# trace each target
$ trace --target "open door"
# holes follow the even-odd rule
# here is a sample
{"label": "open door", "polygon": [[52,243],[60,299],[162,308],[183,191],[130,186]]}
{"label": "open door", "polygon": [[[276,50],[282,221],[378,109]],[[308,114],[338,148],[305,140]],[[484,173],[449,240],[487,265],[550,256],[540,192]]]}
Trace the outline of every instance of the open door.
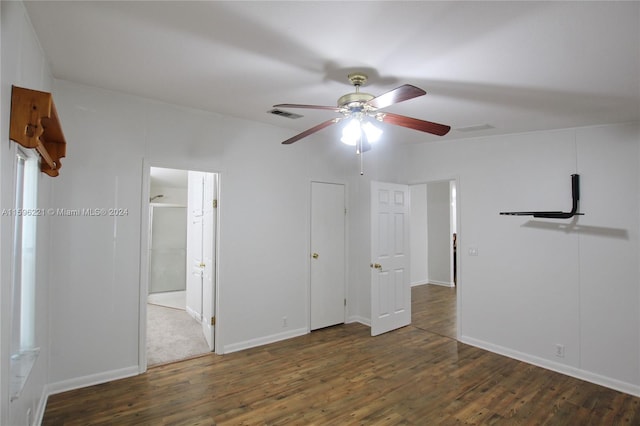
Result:
{"label": "open door", "polygon": [[203,255],[202,251],[203,243],[203,179],[202,172],[188,171],[188,205],[187,228],[187,251],[186,255],[187,259],[186,309],[189,314],[198,321],[201,322],[203,317],[202,308],[203,266]]}
{"label": "open door", "polygon": [[204,336],[210,350],[214,351],[215,298],[216,256],[216,235],[217,217],[216,213],[217,201],[217,174],[193,171],[189,171],[188,178],[188,204],[189,212],[187,246],[187,253],[189,268],[187,276],[187,311],[201,323]]}
{"label": "open door", "polygon": [[204,336],[211,351],[215,350],[215,284],[216,266],[215,262],[216,234],[217,182],[217,175],[210,173],[204,173],[202,221],[203,225],[202,230],[202,239],[203,243],[202,247],[203,269],[202,304],[203,319],[202,324]]}
{"label": "open door", "polygon": [[409,249],[410,245],[409,234],[409,190],[407,185],[376,182],[371,182],[371,335],[375,336],[411,324],[411,295],[409,265]]}

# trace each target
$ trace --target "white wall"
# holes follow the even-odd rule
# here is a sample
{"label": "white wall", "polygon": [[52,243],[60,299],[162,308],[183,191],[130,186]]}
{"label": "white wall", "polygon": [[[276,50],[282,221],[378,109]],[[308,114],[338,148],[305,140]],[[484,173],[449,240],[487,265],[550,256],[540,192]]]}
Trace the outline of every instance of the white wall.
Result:
{"label": "white wall", "polygon": [[[351,158],[340,144],[332,141],[307,139],[290,146],[280,145],[292,131],[200,111],[175,106],[56,80],[54,93],[68,141],[68,158],[55,190],[55,199],[60,207],[79,208],[86,206],[129,208],[129,215],[124,217],[76,218],[58,221],[53,233],[54,239],[65,238],[69,245],[53,254],[51,326],[53,331],[51,366],[53,391],[138,372],[138,307],[143,161],[155,166],[201,170],[220,173],[219,293],[220,309],[217,315],[223,351],[231,351],[308,331],[309,191],[311,180],[347,182],[345,171],[351,171]],[[288,317],[288,328],[282,328],[282,316]]]}
{"label": "white wall", "polygon": [[[409,180],[416,182],[442,179],[454,175],[459,175],[458,197],[460,266],[459,274],[460,339],[466,342],[635,394],[640,396],[640,302],[638,261],[640,132],[636,123],[431,143],[407,147]],[[499,215],[499,211],[544,210],[569,210],[571,205],[570,174],[578,172],[581,177],[581,209],[586,215],[572,220],[549,220]],[[565,346],[565,356],[561,358],[555,355],[557,343]],[[468,256],[469,247],[478,248],[478,256]]]}
{"label": "white wall", "polygon": [[427,184],[417,184],[409,186],[411,203],[410,208],[410,245],[411,285],[418,285],[427,283],[429,278],[428,265],[428,247]]}
{"label": "white wall", "polygon": [[[38,412],[43,413],[48,375],[49,339],[48,319],[49,309],[49,253],[51,249],[49,234],[50,217],[39,217],[37,224],[38,265],[36,273],[36,345],[40,347],[40,354],[19,399],[9,403],[9,381],[10,333],[11,313],[10,309],[12,276],[12,247],[14,218],[10,215],[1,215],[0,220],[0,233],[2,237],[0,245],[0,393],[0,425],[22,425],[27,423],[27,418],[37,422]],[[11,98],[11,85],[51,92],[52,79],[41,49],[22,3],[2,1],[0,5],[1,53],[1,117],[0,132],[1,136],[0,155],[0,208],[9,209],[14,206],[14,185],[16,144],[8,139]],[[52,178],[40,172],[38,185],[39,194],[38,205],[45,208],[50,204]],[[65,160],[62,159],[62,174],[65,168]]]}
{"label": "white wall", "polygon": [[427,183],[427,202],[428,232],[429,236],[428,243],[428,267],[429,273],[428,282],[435,284],[449,286],[453,285],[451,273],[451,250],[452,238],[450,222],[450,181],[440,181]]}

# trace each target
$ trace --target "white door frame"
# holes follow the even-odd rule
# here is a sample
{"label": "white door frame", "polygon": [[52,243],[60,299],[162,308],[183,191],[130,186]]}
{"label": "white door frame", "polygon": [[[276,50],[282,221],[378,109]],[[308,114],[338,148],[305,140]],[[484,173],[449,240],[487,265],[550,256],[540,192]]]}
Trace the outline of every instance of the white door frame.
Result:
{"label": "white door frame", "polygon": [[[147,355],[146,351],[147,329],[146,323],[147,317],[147,298],[149,286],[149,271],[150,261],[148,251],[150,240],[150,226],[149,219],[150,207],[149,203],[150,193],[150,171],[151,167],[185,170],[194,170],[190,165],[158,162],[144,159],[142,166],[141,211],[140,232],[140,265],[139,304],[139,324],[138,369],[139,374],[146,372],[147,368]],[[222,331],[223,323],[220,319],[220,293],[219,267],[216,267],[215,276],[215,303],[216,321],[215,344],[215,353],[222,354]],[[216,220],[218,225],[215,244],[216,248],[216,265],[219,265],[220,241],[220,206],[216,211]],[[220,172],[213,170],[207,170],[197,169],[204,172],[218,174],[218,207],[222,192],[222,180]]]}

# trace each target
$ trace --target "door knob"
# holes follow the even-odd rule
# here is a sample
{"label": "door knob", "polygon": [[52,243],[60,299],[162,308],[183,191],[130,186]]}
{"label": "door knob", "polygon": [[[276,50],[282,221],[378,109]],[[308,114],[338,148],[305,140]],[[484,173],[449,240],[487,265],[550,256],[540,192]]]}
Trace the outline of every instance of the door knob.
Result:
{"label": "door knob", "polygon": [[372,266],[370,267],[377,269],[382,269],[382,265],[377,263],[373,263],[369,265]]}
{"label": "door knob", "polygon": [[204,268],[206,265],[205,264],[201,262],[199,265],[199,267]]}
{"label": "door knob", "polygon": [[319,256],[319,254],[317,253],[313,253],[312,256],[313,259],[317,259]]}

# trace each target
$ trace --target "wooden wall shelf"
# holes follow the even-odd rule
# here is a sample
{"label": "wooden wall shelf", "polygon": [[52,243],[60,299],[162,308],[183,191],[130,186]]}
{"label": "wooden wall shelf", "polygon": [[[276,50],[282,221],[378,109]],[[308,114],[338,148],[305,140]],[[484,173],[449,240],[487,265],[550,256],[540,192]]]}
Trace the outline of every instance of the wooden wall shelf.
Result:
{"label": "wooden wall shelf", "polygon": [[66,143],[51,93],[12,86],[12,96],[10,126],[10,139],[28,149],[36,149],[42,158],[41,171],[53,177],[58,176],[61,166],[60,159],[66,155]]}

